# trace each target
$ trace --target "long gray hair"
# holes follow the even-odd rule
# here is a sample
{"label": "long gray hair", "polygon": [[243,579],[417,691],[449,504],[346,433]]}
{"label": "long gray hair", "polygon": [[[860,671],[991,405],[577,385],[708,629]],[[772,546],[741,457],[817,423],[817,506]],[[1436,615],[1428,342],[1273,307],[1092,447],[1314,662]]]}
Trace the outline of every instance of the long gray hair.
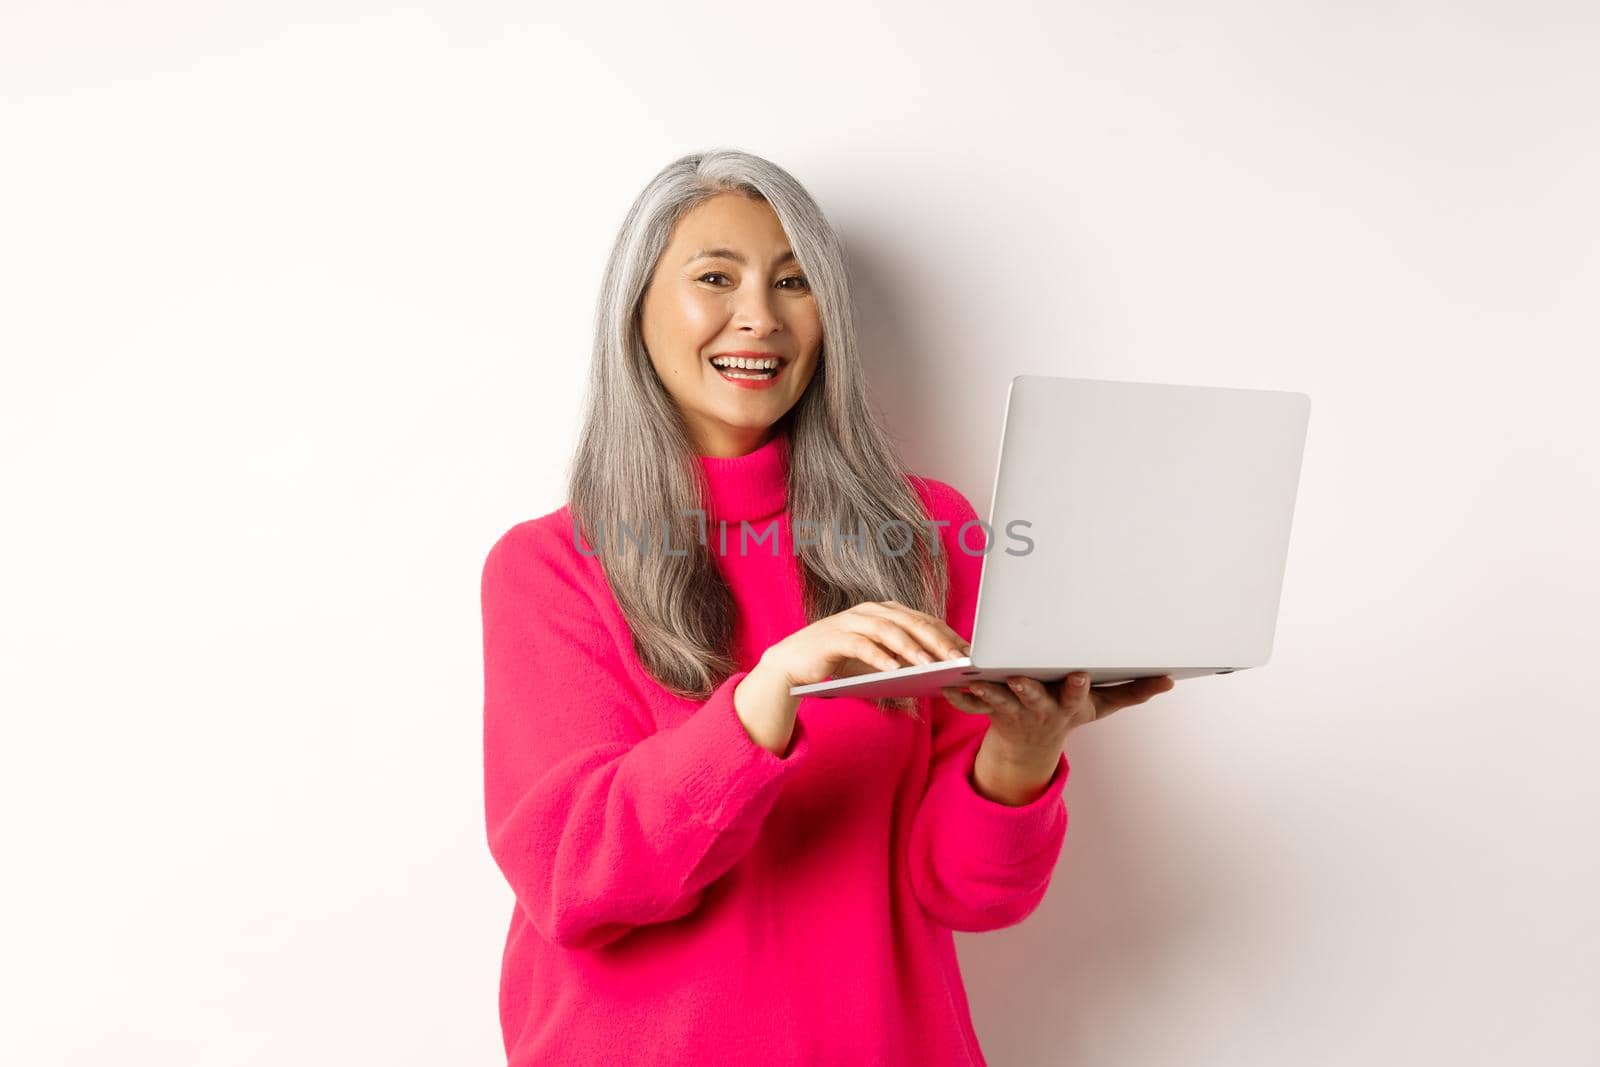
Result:
{"label": "long gray hair", "polygon": [[[892,600],[942,618],[948,589],[943,557],[934,555],[922,504],[904,475],[897,451],[871,406],[857,348],[847,270],[841,241],[811,196],[788,172],[763,158],[731,149],[683,155],[660,171],[639,194],[622,224],[605,268],[596,314],[593,356],[584,420],[569,475],[569,510],[589,550],[595,552],[632,631],[635,653],[652,678],[681,697],[702,700],[739,668],[731,653],[737,606],[703,539],[701,520],[687,511],[707,506],[705,473],[678,407],[656,374],[638,330],[641,301],[678,220],[703,201],[731,191],[765,202],[776,213],[816,298],[823,328],[817,368],[805,392],[773,431],[789,435],[788,509],[791,529],[815,530],[814,541],[795,548],[808,624],[865,601]],[[659,543],[663,529],[686,553],[627,551],[615,534],[623,522]],[[877,706],[917,715],[915,699],[884,699]],[[833,535],[834,524],[845,533],[865,532],[861,551]],[[873,533],[880,530],[891,550],[881,551]]]}

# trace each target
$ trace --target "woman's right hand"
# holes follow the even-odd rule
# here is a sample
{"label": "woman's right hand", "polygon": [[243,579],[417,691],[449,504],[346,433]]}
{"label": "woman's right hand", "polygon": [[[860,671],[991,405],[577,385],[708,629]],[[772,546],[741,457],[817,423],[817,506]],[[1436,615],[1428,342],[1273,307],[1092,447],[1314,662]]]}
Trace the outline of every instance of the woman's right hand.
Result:
{"label": "woman's right hand", "polygon": [[969,652],[970,644],[942,620],[894,601],[863,602],[841,612],[816,621],[769,647],[734,694],[735,709],[753,740],[779,755],[787,750],[800,697],[791,696],[789,688],[825,680],[957,658]]}
{"label": "woman's right hand", "polygon": [[785,687],[812,684],[823,680],[960,658],[971,646],[943,620],[894,601],[862,602],[842,612],[818,620],[767,648],[759,663],[784,681]]}

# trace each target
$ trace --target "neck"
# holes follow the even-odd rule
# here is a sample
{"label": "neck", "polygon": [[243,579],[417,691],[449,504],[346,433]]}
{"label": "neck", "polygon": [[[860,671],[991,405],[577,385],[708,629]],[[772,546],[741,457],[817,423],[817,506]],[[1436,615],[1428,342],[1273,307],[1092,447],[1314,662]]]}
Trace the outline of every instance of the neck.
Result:
{"label": "neck", "polygon": [[765,445],[782,431],[776,423],[769,426],[752,428],[719,426],[714,429],[702,427],[692,433],[696,453],[701,456],[715,458],[734,458],[748,454]]}

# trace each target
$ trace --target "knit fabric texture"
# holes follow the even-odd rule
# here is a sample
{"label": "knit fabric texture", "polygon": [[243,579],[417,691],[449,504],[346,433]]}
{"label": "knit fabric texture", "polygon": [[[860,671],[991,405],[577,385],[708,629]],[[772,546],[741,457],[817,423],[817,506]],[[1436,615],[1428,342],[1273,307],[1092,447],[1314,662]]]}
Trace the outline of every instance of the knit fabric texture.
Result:
{"label": "knit fabric texture", "polygon": [[[941,697],[920,699],[921,722],[862,698],[801,698],[790,746],[782,757],[754,743],[735,712],[733,693],[767,648],[806,625],[787,512],[789,439],[781,433],[743,457],[698,457],[708,478],[708,549],[737,601],[734,659],[741,666],[701,703],[673,696],[646,673],[591,544],[576,542],[569,507],[512,526],[490,548],[482,568],[485,804],[489,850],[514,895],[502,961],[499,1013],[509,1065],[983,1065],[951,931],[986,931],[1018,924],[1040,904],[1060,855],[1067,824],[1064,753],[1043,795],[1018,807],[979,795],[970,776],[989,717],[960,711]],[[937,530],[951,585],[945,620],[970,642],[985,536],[977,524],[970,501],[946,482],[907,474]],[[746,552],[738,551],[742,520],[749,522]]]}

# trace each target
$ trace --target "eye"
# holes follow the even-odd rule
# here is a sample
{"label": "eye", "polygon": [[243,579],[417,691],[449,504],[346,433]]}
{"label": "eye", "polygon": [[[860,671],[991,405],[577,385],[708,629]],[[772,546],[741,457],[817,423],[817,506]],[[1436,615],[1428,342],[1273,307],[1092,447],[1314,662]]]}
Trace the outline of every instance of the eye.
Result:
{"label": "eye", "polygon": [[[798,282],[799,286],[791,286],[790,289],[809,289],[809,283],[802,275],[794,275],[781,280],[780,285],[784,282]],[[722,272],[710,272],[698,276],[696,280],[703,282],[711,278],[719,278],[726,279],[727,275]]]}

